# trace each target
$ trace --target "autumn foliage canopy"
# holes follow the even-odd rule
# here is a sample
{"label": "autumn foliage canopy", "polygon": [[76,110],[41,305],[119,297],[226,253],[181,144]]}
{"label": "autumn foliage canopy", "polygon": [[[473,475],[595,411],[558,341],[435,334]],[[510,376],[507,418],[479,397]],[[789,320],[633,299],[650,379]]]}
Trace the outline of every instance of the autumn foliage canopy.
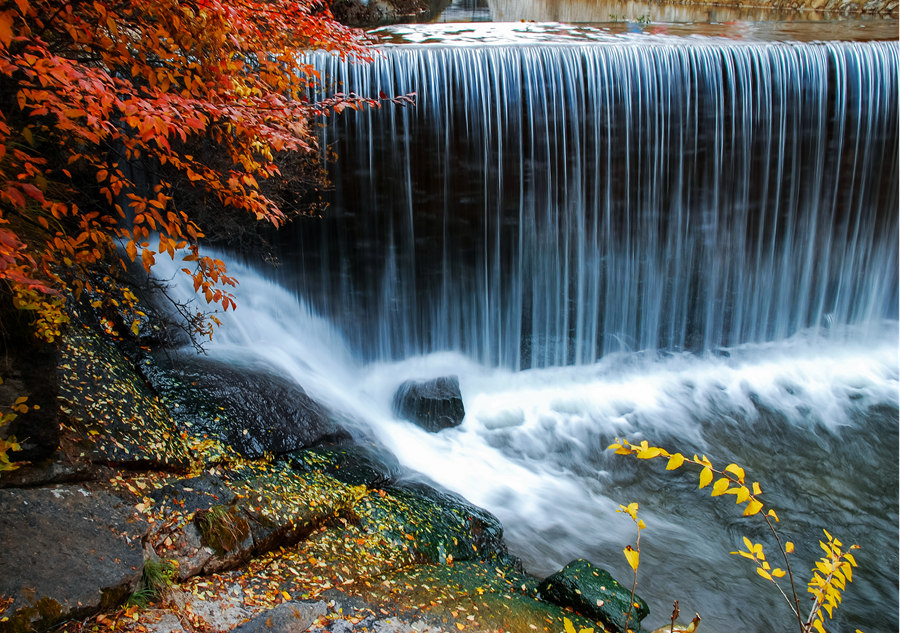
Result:
{"label": "autumn foliage canopy", "polygon": [[[220,261],[202,255],[198,246],[203,235],[189,208],[177,208],[172,195],[182,188],[193,188],[219,205],[278,226],[285,213],[261,188],[261,182],[282,176],[274,158],[280,153],[310,151],[316,145],[309,122],[316,115],[366,103],[364,99],[340,94],[314,104],[307,96],[317,76],[301,55],[315,48],[364,59],[366,55],[362,33],[336,23],[324,3],[309,0],[0,0],[0,282],[2,299],[34,313],[38,333],[50,340],[58,334],[66,294],[84,294],[133,309],[135,296],[108,272],[138,261],[148,272],[159,255],[178,258],[200,294],[223,310],[235,306],[227,287],[235,283]],[[214,151],[197,152],[198,140]],[[133,167],[137,161],[144,166],[138,178]]]}

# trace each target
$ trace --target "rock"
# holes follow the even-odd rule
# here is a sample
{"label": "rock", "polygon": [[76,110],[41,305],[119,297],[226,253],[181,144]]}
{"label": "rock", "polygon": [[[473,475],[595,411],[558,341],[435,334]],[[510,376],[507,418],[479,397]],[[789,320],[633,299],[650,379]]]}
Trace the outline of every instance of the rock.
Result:
{"label": "rock", "polygon": [[135,520],[130,506],[118,497],[103,491],[90,490],[77,486],[60,486],[49,488],[0,490],[0,568],[6,571],[0,575],[0,595],[13,598],[13,604],[0,615],[11,618],[0,625],[0,631],[32,626],[45,627],[62,618],[79,618],[103,608],[111,608],[127,598],[137,587],[143,570],[143,555],[141,540],[147,531],[147,524]]}
{"label": "rock", "polygon": [[219,472],[228,480],[208,474],[171,483],[150,494],[156,502],[154,511],[163,517],[148,536],[147,541],[154,556],[176,561],[180,581],[199,574],[208,574],[234,568],[255,556],[275,548],[293,544],[339,514],[348,511],[358,491],[337,480],[322,474],[297,472],[283,461],[270,464],[263,461]]}
{"label": "rock", "polygon": [[[102,468],[90,463],[74,461],[65,461],[45,460],[35,464],[26,465],[11,471],[4,471],[0,480],[0,488],[30,488],[49,485],[85,481],[94,477]],[[10,456],[15,460],[18,454],[14,453]]]}
{"label": "rock", "polygon": [[166,485],[150,494],[151,498],[160,505],[160,509],[165,509],[166,506],[175,507],[186,513],[192,513],[198,510],[204,510],[216,505],[227,504],[235,499],[235,494],[221,479],[207,474],[180,480]]}
{"label": "rock", "polygon": [[160,616],[158,620],[147,625],[147,633],[180,633],[185,630],[179,619],[174,613],[166,612]]}
{"label": "rock", "polygon": [[217,633],[231,630],[251,616],[252,612],[243,606],[243,596],[233,597],[226,594],[217,594],[204,599],[198,596],[179,589],[174,589],[169,591],[169,598],[181,613],[190,612],[195,619],[201,620],[203,630]]}
{"label": "rock", "polygon": [[289,454],[288,458],[292,468],[302,472],[322,472],[350,485],[364,485],[374,489],[396,480],[404,471],[396,457],[385,448],[374,444],[360,445],[322,446]]}
{"label": "rock", "polygon": [[72,431],[73,456],[97,463],[186,470],[190,467],[190,450],[165,406],[135,371],[133,363],[111,342],[92,330],[73,324],[60,342],[58,371],[60,417]]}
{"label": "rock", "polygon": [[383,495],[369,495],[362,499],[354,509],[364,529],[379,531],[382,537],[392,541],[399,547],[409,546],[419,561],[440,564],[455,560],[499,561],[512,566],[520,565],[518,560],[509,555],[502,539],[502,525],[493,515],[450,492],[438,490],[425,484],[405,482],[386,487]]}
{"label": "rock", "polygon": [[260,613],[247,622],[233,629],[234,633],[301,633],[308,630],[317,619],[326,614],[327,608],[324,602],[289,601],[281,604],[274,608]]}
{"label": "rock", "polygon": [[[176,513],[188,516],[207,511],[212,507],[226,505],[235,500],[236,496],[221,480],[208,474],[181,480],[169,484],[149,494],[156,503],[156,511],[164,515]],[[205,542],[197,521],[184,521],[178,523],[181,527],[176,531],[167,530],[164,534],[159,531],[164,524],[160,523],[153,531],[149,539],[150,544],[160,543],[169,537],[171,545],[163,551],[165,558],[173,560],[177,563],[179,580],[183,580],[202,573],[216,554],[215,547]],[[215,561],[225,567],[226,563],[222,561]]]}
{"label": "rock", "polygon": [[457,376],[448,376],[420,382],[410,380],[401,384],[394,396],[393,407],[395,414],[413,422],[430,432],[437,432],[443,429],[457,426],[462,423],[465,413]]}
{"label": "rock", "polygon": [[322,593],[319,597],[334,604],[333,611],[356,625],[339,624],[339,619],[321,628],[310,629],[316,633],[392,633],[454,631],[509,631],[525,633],[536,631],[564,631],[566,619],[570,620],[576,631],[584,629],[599,630],[595,622],[540,599],[537,589],[538,581],[520,571],[495,562],[455,561],[451,564],[430,565],[420,564],[407,565],[380,573],[376,582],[360,582],[337,586]]}
{"label": "rock", "polygon": [[[174,561],[177,567],[178,579],[182,581],[202,573],[204,569],[215,555],[214,548],[204,544],[200,531],[195,524],[191,522],[183,525],[177,533],[169,536],[171,544],[171,548],[164,551],[166,558]],[[164,538],[153,538],[161,542]]]}
{"label": "rock", "polygon": [[199,429],[233,447],[246,458],[255,459],[265,453],[282,454],[328,442],[350,439],[349,434],[333,420],[330,412],[307,395],[299,385],[273,374],[266,369],[228,365],[205,358],[183,355],[170,357],[160,356],[154,360],[146,359],[141,367],[144,374],[157,390],[168,398],[171,413],[183,425],[195,432]]}
{"label": "rock", "polygon": [[[612,631],[622,633],[626,630],[626,617],[631,599],[631,589],[622,586],[606,571],[581,558],[566,565],[563,569],[549,577],[540,586],[540,592],[544,598],[563,607],[570,607],[582,615],[602,623]],[[644,600],[635,595],[635,601],[639,606],[635,607],[629,628],[637,628],[637,624],[649,614],[649,608]]]}

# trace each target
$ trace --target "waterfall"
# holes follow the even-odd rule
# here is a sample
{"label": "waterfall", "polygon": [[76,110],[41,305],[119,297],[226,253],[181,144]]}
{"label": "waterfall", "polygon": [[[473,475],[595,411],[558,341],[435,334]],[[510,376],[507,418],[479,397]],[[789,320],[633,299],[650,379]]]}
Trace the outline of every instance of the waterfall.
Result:
{"label": "waterfall", "polygon": [[318,310],[334,319],[366,359],[394,359],[441,350],[458,350],[481,363],[517,368],[587,364],[615,351],[707,352],[740,344],[782,340],[808,328],[826,336],[840,326],[873,327],[898,313],[898,48],[896,43],[739,43],[706,39],[645,37],[576,44],[528,46],[391,46],[370,65],[351,64],[324,54],[315,60],[327,81],[324,89],[365,95],[417,93],[417,107],[346,112],[323,129],[323,144],[340,156],[331,173],[336,185],[326,219],[299,223],[286,248],[290,281]]}
{"label": "waterfall", "polygon": [[[798,543],[793,562],[801,593],[824,526],[847,543],[860,543],[859,565],[831,631],[897,630],[898,260],[898,44],[892,43],[747,43],[704,38],[597,36],[592,41],[488,46],[429,44],[425,34],[419,46],[386,46],[371,65],[353,65],[325,55],[314,57],[329,90],[376,96],[417,92],[417,107],[346,111],[321,128],[323,153],[340,155],[329,167],[334,185],[326,217],[302,219],[278,234],[282,267],[274,274],[234,264],[238,310],[227,314],[208,352],[223,362],[263,364],[296,381],[340,419],[378,439],[405,465],[495,513],[504,523],[507,543],[532,574],[547,575],[577,556],[588,558],[627,580],[632,572],[620,552],[634,538],[633,523],[613,512],[619,503],[640,502],[644,530],[638,593],[651,603],[650,627],[664,624],[676,598],[684,613],[702,612],[704,631],[770,632],[789,626],[790,614],[778,593],[732,552],[745,535],[763,541],[764,531],[732,505],[703,497],[693,476],[611,456],[608,443],[620,436],[747,467],[781,517],[784,537]],[[391,396],[402,381],[457,373],[467,414],[461,426],[434,435],[394,416]]]}

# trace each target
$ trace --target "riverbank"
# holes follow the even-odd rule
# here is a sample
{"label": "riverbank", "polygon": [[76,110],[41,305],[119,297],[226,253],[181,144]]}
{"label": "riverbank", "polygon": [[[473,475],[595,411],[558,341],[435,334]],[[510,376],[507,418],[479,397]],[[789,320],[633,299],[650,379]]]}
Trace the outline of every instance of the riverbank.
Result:
{"label": "riverbank", "polygon": [[[342,430],[326,410],[291,392],[276,380],[240,372],[241,380],[222,374],[199,357],[187,365],[177,362],[177,354],[139,338],[119,337],[109,320],[104,324],[82,308],[54,353],[44,358],[43,416],[58,423],[58,432],[23,442],[34,461],[0,478],[0,567],[7,571],[0,580],[0,632],[25,630],[194,632],[242,630],[259,625],[293,631],[563,631],[566,617],[579,629],[612,630],[595,607],[545,599],[552,592],[507,553],[499,521],[485,511],[406,472],[382,446]],[[619,587],[603,588],[609,594],[593,601],[612,605],[629,591]],[[7,390],[35,383],[11,367]],[[20,434],[27,431],[27,413],[21,417]],[[206,386],[199,385],[201,374],[214,379]]]}

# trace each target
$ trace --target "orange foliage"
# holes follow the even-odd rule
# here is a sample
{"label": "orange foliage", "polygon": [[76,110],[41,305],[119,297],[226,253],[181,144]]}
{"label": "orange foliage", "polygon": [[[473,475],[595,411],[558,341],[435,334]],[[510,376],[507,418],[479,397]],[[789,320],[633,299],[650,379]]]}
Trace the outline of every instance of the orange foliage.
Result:
{"label": "orange foliage", "polygon": [[[365,59],[363,34],[336,23],[322,1],[309,0],[0,0],[0,280],[5,280],[18,306],[40,311],[60,310],[64,292],[96,291],[95,270],[112,258],[139,260],[148,272],[159,254],[182,258],[197,291],[226,310],[235,306],[227,287],[236,284],[221,262],[201,255],[197,243],[204,236],[188,210],[175,208],[172,199],[174,184],[154,174],[155,165],[179,176],[179,186],[191,185],[225,205],[277,226],[285,219],[282,210],[259,190],[261,180],[280,177],[273,155],[283,151],[310,151],[316,145],[308,122],[315,115],[378,102],[342,94],[321,103],[310,103],[307,95],[318,74],[300,56],[312,48]],[[200,138],[214,144],[219,166],[224,155],[230,168],[213,167],[185,149]],[[141,161],[143,182],[137,183],[130,167]]]}

